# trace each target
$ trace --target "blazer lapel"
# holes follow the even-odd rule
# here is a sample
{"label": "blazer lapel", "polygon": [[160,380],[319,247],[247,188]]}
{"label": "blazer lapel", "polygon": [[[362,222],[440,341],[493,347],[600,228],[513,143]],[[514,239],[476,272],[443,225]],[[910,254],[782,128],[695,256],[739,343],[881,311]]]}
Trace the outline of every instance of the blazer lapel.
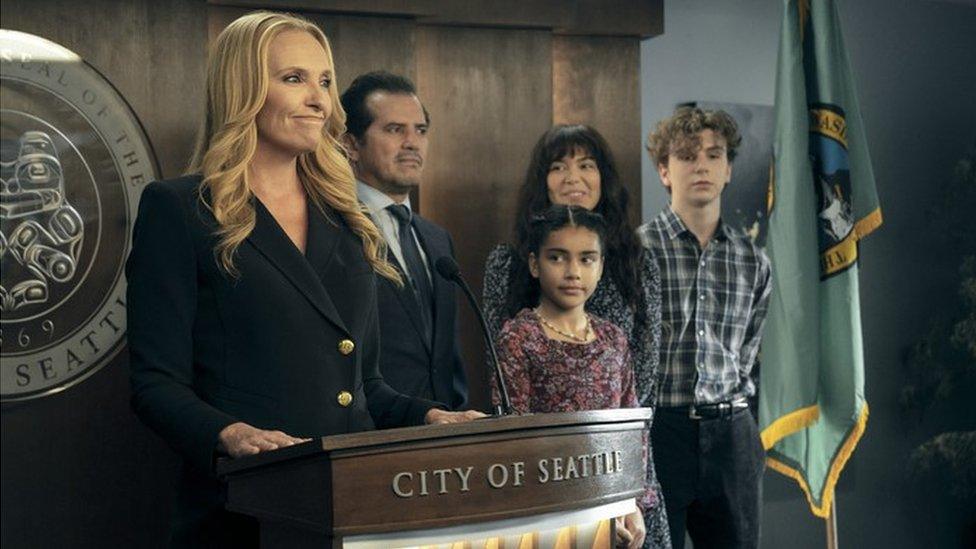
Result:
{"label": "blazer lapel", "polygon": [[[259,200],[254,200],[256,215],[255,227],[246,239],[295,286],[321,314],[338,327],[349,336],[349,332],[323,285],[308,261],[293,243],[271,214]],[[307,250],[315,245],[318,253],[330,254],[338,241],[338,235],[331,231],[313,231],[314,222],[312,217],[321,215],[315,207],[309,204],[308,208],[309,228],[307,238]]]}

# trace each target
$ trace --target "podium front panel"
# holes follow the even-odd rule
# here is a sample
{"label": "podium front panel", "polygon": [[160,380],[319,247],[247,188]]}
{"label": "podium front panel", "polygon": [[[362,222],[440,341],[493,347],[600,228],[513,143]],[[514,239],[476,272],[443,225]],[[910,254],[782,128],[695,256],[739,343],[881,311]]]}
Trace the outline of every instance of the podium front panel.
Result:
{"label": "podium front panel", "polygon": [[459,424],[437,425],[335,435],[294,446],[218,463],[217,471],[227,484],[227,509],[255,517],[261,522],[261,544],[270,547],[341,547],[345,537],[461,527],[598,508],[613,504],[629,504],[644,490],[646,423],[653,413],[648,409],[610,410],[500,417]]}
{"label": "podium front panel", "polygon": [[387,452],[336,451],[332,455],[333,530],[338,535],[438,527],[534,515],[607,503],[639,495],[642,491],[645,474],[642,424],[567,427],[550,430],[543,436],[530,431],[456,438],[399,445]]}

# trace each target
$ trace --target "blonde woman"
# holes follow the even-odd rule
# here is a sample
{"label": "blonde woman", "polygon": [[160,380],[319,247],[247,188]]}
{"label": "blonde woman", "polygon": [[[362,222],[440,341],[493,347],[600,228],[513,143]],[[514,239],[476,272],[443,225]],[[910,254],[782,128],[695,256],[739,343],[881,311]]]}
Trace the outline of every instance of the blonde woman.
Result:
{"label": "blonde woman", "polygon": [[445,412],[436,403],[402,396],[385,384],[379,373],[375,275],[398,281],[397,272],[386,263],[379,232],[359,210],[352,172],[336,140],[344,130],[345,115],[338,99],[331,50],[322,30],[307,21],[290,15],[256,12],[232,22],[216,40],[208,66],[207,118],[187,177],[150,184],[142,196],[127,272],[132,404],[138,416],[178,451],[187,464],[179,491],[174,546],[257,546],[257,523],[224,510],[220,487],[213,475],[214,459],[222,454],[237,457],[297,444],[310,437],[390,426],[461,421],[482,415],[477,412]]}

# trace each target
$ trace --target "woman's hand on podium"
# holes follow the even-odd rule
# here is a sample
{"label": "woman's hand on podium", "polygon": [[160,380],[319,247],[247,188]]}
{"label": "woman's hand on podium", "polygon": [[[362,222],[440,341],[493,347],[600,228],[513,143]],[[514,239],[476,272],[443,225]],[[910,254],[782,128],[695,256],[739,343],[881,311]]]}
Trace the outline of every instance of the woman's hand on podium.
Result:
{"label": "woman's hand on podium", "polygon": [[294,437],[280,431],[265,430],[257,428],[242,422],[237,422],[224,428],[218,435],[218,449],[234,458],[255,454],[266,451],[294,445],[311,440]]}
{"label": "woman's hand on podium", "polygon": [[462,423],[485,417],[487,415],[477,410],[469,410],[456,412],[452,412],[436,408],[431,408],[425,416],[425,423],[431,424]]}
{"label": "woman's hand on podium", "polygon": [[642,547],[646,534],[646,530],[642,515],[639,509],[623,517],[623,527],[616,528],[616,546],[631,549],[637,549]]}

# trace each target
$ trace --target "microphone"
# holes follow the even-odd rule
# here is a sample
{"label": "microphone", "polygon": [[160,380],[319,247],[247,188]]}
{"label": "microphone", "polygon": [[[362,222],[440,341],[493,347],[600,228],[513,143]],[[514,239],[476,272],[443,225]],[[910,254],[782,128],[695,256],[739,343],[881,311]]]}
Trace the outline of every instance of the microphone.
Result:
{"label": "microphone", "polygon": [[469,287],[461,276],[459,267],[456,261],[448,256],[442,256],[436,260],[435,267],[438,273],[447,280],[455,283],[460,286],[479,319],[494,370],[501,397],[501,404],[495,407],[495,415],[511,415],[513,412],[504,378],[499,364],[495,347],[491,337],[490,332],[482,311]]}

